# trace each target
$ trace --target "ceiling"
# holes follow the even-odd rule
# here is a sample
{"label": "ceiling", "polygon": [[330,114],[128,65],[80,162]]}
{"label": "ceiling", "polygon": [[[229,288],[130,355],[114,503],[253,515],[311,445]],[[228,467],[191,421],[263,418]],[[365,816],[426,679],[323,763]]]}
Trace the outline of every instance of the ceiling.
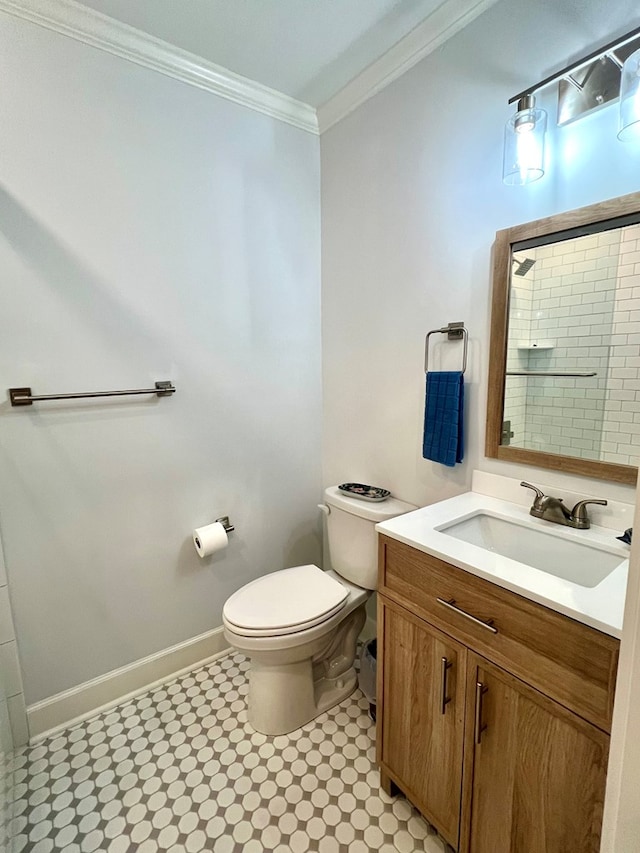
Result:
{"label": "ceiling", "polygon": [[82,0],[84,5],[219,65],[317,108],[331,98],[368,66],[384,54],[443,4],[443,0],[179,0]]}

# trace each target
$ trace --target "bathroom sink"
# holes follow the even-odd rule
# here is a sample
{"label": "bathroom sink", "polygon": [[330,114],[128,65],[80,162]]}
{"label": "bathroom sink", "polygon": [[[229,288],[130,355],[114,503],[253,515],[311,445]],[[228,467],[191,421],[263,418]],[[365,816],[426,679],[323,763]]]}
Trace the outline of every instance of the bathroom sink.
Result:
{"label": "bathroom sink", "polygon": [[441,533],[542,571],[580,586],[590,588],[597,586],[624,562],[617,548],[607,549],[578,541],[570,536],[562,528],[557,532],[551,532],[480,510],[472,515],[437,527]]}
{"label": "bathroom sink", "polygon": [[[471,491],[418,509],[377,524],[377,532],[432,556],[436,559],[470,573],[617,638],[621,635],[629,561],[629,547],[618,542],[615,537],[620,530],[631,526],[634,506],[610,503],[609,512],[615,512],[615,523],[607,526],[592,522],[590,529],[576,530],[530,516],[528,502],[519,503],[479,491]],[[522,498],[518,481],[475,471],[473,481],[487,489],[493,488]],[[571,495],[570,502],[578,499],[578,495]]]}

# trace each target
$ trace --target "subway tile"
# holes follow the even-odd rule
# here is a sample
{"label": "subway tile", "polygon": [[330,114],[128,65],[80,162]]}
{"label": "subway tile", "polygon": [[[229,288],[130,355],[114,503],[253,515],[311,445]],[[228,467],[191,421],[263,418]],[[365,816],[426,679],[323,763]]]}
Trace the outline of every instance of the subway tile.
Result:
{"label": "subway tile", "polygon": [[574,289],[574,292],[579,293],[586,293],[591,292],[595,289],[594,282],[584,282],[584,272],[576,272],[572,266],[573,271],[569,274],[563,276],[563,286],[568,286]]}
{"label": "subway tile", "polygon": [[573,293],[578,294],[589,294],[594,292],[596,288],[595,281],[584,281],[584,273],[575,273],[571,276],[566,278],[567,283],[571,285]]}
{"label": "subway tile", "polygon": [[597,306],[613,304],[613,301],[610,294],[605,291],[594,290],[593,292],[582,294],[582,303]]}
{"label": "subway tile", "polygon": [[597,246],[593,246],[595,247],[585,249],[585,259],[591,261],[596,260],[601,254],[600,250]]}
{"label": "subway tile", "polygon": [[613,230],[601,231],[597,233],[598,246],[606,246],[613,245],[618,246],[620,243],[620,233],[618,229]]}
{"label": "subway tile", "polygon": [[[590,271],[593,267],[592,260],[576,259],[578,260],[574,260],[574,271],[578,273],[582,273]],[[581,255],[585,256],[586,252],[581,253]]]}
{"label": "subway tile", "polygon": [[14,640],[0,644],[0,673],[6,696],[12,696],[17,694],[23,692],[22,680],[18,658],[16,641]]}
{"label": "subway tile", "polygon": [[620,464],[632,464],[632,457],[625,454],[609,454],[606,461],[613,463]]}
{"label": "subway tile", "polygon": [[593,449],[593,442],[583,439],[575,439],[572,443],[574,447],[585,449]]}
{"label": "subway tile", "polygon": [[571,438],[581,438],[583,434],[583,430],[572,426],[566,426],[562,425],[562,433],[564,437]]}
{"label": "subway tile", "polygon": [[0,587],[0,644],[15,639],[15,635],[10,605],[7,586]]}
{"label": "subway tile", "polygon": [[611,400],[626,401],[634,401],[636,398],[636,392],[632,390],[622,388],[624,389],[608,389],[608,396]]}
{"label": "subway tile", "polygon": [[[14,748],[14,744],[6,697],[0,700],[0,751],[6,755],[12,752]],[[10,850],[15,849],[10,844]]]}
{"label": "subway tile", "polygon": [[634,367],[613,367],[610,371],[610,377],[617,379],[638,379],[638,369]]}
{"label": "subway tile", "polygon": [[618,333],[625,334],[629,335],[636,334],[640,335],[640,322],[628,322],[626,323],[620,323],[616,331]]}
{"label": "subway tile", "polygon": [[634,275],[635,265],[633,264],[619,264],[618,269],[618,278],[625,278]]}
{"label": "subway tile", "polygon": [[7,699],[7,704],[15,748],[18,748],[29,743],[29,735],[24,695],[21,693]]}
{"label": "subway tile", "polygon": [[618,300],[634,299],[638,297],[640,285],[640,276],[618,276],[618,286],[616,292],[616,296]]}
{"label": "subway tile", "polygon": [[636,251],[630,252],[624,251],[620,253],[620,265],[635,264],[640,263],[640,251]]}
{"label": "subway tile", "polygon": [[561,256],[567,254],[568,246],[566,241],[553,244],[551,244],[553,248],[553,256],[556,257]]}
{"label": "subway tile", "polygon": [[616,311],[619,310],[625,311],[628,310],[637,310],[640,306],[640,298],[637,296],[633,296],[625,298],[621,298],[619,294],[619,297],[616,301]]}
{"label": "subway tile", "polygon": [[602,345],[603,341],[603,337],[600,335],[590,334],[583,337],[579,338],[578,343],[579,346],[598,346]]}

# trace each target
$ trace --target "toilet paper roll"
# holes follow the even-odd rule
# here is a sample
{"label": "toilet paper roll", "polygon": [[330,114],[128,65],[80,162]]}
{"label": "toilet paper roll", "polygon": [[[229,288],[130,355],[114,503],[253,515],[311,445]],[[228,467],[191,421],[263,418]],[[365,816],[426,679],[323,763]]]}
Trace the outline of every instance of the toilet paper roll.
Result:
{"label": "toilet paper roll", "polygon": [[200,557],[202,558],[223,549],[227,547],[228,543],[228,538],[226,530],[220,522],[215,522],[208,525],[198,528],[193,531],[193,537],[194,545]]}

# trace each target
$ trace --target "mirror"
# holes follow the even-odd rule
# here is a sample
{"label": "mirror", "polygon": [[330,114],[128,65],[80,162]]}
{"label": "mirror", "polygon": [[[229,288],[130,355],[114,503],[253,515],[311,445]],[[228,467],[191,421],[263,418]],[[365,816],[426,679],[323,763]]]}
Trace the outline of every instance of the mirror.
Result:
{"label": "mirror", "polygon": [[635,483],[640,445],[640,192],[497,232],[495,241],[486,448],[486,456],[631,484]]}

